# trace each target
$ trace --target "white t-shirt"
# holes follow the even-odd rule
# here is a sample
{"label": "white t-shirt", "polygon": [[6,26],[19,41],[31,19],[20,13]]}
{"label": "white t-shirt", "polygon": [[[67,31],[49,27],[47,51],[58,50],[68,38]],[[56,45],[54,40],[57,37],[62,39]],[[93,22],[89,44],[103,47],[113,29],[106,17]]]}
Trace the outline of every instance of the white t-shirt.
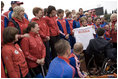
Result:
{"label": "white t-shirt", "polygon": [[74,36],[76,40],[76,42],[81,42],[83,44],[83,48],[85,51],[87,47],[91,38],[92,40],[94,38],[93,34],[95,34],[95,30],[91,27],[93,26],[88,26],[86,27],[82,27],[74,29]]}

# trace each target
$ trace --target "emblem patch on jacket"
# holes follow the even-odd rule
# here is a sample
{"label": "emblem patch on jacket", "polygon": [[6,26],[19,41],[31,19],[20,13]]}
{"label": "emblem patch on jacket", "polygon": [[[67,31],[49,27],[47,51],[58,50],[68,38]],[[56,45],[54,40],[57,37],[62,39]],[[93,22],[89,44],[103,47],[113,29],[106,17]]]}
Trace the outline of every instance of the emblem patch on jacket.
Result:
{"label": "emblem patch on jacket", "polygon": [[19,54],[19,53],[16,49],[14,52],[15,54]]}

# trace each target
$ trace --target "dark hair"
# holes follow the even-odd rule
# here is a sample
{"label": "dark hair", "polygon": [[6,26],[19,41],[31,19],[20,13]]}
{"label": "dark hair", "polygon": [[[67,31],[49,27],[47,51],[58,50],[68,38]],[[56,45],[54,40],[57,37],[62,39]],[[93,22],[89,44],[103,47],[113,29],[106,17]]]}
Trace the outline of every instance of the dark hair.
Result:
{"label": "dark hair", "polygon": [[2,0],[1,2],[1,8],[5,7],[4,6],[4,4]]}
{"label": "dark hair", "polygon": [[44,9],[44,16],[47,16],[47,10],[49,9],[45,8]]}
{"label": "dark hair", "polygon": [[98,36],[103,36],[105,32],[105,29],[101,28],[98,28],[96,32]]}
{"label": "dark hair", "polygon": [[57,10],[57,13],[58,17],[60,13],[64,13],[64,10],[60,9]]}
{"label": "dark hair", "polygon": [[66,13],[66,17],[68,17],[72,12],[71,13],[70,11]]}
{"label": "dark hair", "polygon": [[35,22],[31,22],[27,25],[29,26],[22,32],[24,33],[28,33],[32,30],[30,29],[35,27],[35,24],[38,24]]}
{"label": "dark hair", "polygon": [[37,13],[41,10],[42,12],[42,9],[38,7],[34,7],[36,8],[33,8],[33,15],[36,16],[35,14],[39,14]]}
{"label": "dark hair", "polygon": [[50,5],[49,7],[48,5],[47,16],[51,16],[50,15],[53,9],[54,10],[56,11],[56,8],[55,7]]}
{"label": "dark hair", "polygon": [[79,13],[81,9],[82,10],[84,9],[80,8],[79,8]]}
{"label": "dark hair", "polygon": [[96,17],[94,20],[94,21],[98,21],[96,20],[101,18],[100,17]]}
{"label": "dark hair", "polygon": [[18,29],[14,27],[12,27],[8,26],[10,27],[6,27],[3,32],[3,40],[4,44],[10,43],[14,41],[15,39],[15,35],[19,33]]}
{"label": "dark hair", "polygon": [[58,55],[63,56],[66,52],[68,49],[70,44],[69,43],[69,42],[63,39],[61,39],[55,43],[55,49]]}

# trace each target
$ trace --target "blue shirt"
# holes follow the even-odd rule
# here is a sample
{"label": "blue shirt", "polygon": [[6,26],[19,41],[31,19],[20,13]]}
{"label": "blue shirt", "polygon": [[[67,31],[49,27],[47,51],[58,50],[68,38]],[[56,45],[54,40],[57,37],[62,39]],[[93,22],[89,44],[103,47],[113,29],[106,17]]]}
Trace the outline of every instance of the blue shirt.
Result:
{"label": "blue shirt", "polygon": [[57,57],[53,59],[49,67],[49,68],[46,78],[70,78],[74,77],[75,70],[72,70],[75,68],[72,68],[72,66],[64,60],[58,57]]}
{"label": "blue shirt", "polygon": [[80,25],[79,21],[75,21],[74,19],[73,24],[73,30],[75,28],[79,28],[80,26]]}

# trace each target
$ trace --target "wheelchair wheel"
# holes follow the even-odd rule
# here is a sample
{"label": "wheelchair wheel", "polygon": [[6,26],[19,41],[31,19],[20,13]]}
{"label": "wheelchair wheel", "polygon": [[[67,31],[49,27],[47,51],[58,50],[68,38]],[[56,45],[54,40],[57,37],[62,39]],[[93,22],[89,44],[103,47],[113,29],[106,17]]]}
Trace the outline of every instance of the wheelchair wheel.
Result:
{"label": "wheelchair wheel", "polygon": [[110,59],[106,59],[103,64],[101,74],[105,74],[103,75],[108,74],[112,74],[117,72],[117,67],[116,63],[112,62],[112,60]]}

